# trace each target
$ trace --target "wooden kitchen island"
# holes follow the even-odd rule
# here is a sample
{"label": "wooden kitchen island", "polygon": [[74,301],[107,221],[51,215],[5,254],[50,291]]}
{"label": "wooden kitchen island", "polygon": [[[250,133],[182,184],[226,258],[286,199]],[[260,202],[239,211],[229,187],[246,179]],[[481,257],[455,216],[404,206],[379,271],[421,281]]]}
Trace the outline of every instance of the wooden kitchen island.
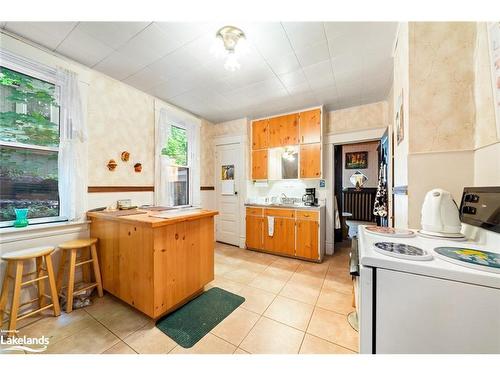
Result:
{"label": "wooden kitchen island", "polygon": [[139,214],[122,216],[116,211],[89,212],[87,216],[91,222],[90,227],[91,237],[98,238],[97,245],[101,270],[103,287],[108,292],[126,302],[152,318],[156,319],[182,305],[199,294],[205,285],[214,279],[214,217],[219,212],[208,210],[186,210],[185,214],[176,214],[169,218],[160,218],[149,216],[156,213],[147,211]]}

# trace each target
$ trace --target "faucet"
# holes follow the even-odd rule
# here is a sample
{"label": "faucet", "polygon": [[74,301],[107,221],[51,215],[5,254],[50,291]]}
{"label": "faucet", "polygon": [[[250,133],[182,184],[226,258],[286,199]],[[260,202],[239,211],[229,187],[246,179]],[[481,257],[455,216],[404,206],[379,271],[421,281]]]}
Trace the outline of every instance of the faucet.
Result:
{"label": "faucet", "polygon": [[284,192],[283,191],[280,195],[280,200],[282,204],[284,204],[288,198]]}

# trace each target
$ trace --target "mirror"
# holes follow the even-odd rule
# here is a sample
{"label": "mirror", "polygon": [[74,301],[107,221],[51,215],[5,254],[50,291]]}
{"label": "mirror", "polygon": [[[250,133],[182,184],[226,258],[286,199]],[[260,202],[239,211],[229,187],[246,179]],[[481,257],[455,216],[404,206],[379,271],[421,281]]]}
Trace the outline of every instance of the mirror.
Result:
{"label": "mirror", "polygon": [[298,179],[298,158],[299,146],[287,146],[285,147],[273,148],[268,150],[268,179],[272,180],[291,179]]}

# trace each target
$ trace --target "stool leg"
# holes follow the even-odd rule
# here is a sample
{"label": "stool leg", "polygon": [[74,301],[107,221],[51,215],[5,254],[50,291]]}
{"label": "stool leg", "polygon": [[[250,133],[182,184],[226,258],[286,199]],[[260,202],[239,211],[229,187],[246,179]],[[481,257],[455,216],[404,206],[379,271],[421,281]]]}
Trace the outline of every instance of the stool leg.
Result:
{"label": "stool leg", "polygon": [[65,265],[66,261],[66,250],[59,250],[61,251],[61,255],[57,276],[56,286],[58,294],[61,293],[62,289],[62,284],[64,276]]}
{"label": "stool leg", "polygon": [[75,273],[75,269],[77,250],[75,249],[71,249],[70,252],[71,252],[70,257],[69,272],[67,290],[67,301],[66,312],[68,313],[72,312],[73,298],[74,289]]}
{"label": "stool leg", "polygon": [[19,309],[20,299],[21,286],[23,274],[23,261],[19,259],[16,263],[16,267],[14,287],[14,294],[13,292],[11,311],[10,313],[9,332],[8,336],[13,336],[16,328],[17,322],[17,317]]}
{"label": "stool leg", "polygon": [[60,309],[57,289],[56,288],[55,278],[54,276],[52,260],[52,259],[50,254],[45,256],[45,261],[51,294],[52,302],[53,304],[54,316],[59,316],[60,314]]}
{"label": "stool leg", "polygon": [[93,262],[92,262],[94,270],[95,278],[96,280],[98,293],[99,297],[102,297],[103,295],[102,281],[100,271],[97,253],[95,244],[91,245],[91,250]]}
{"label": "stool leg", "polygon": [[[82,278],[85,283],[90,283],[91,281],[91,268],[90,263],[85,263],[87,264],[82,265]],[[85,249],[81,249],[82,259],[86,259],[84,260],[90,259],[90,253],[89,248],[83,248]]]}
{"label": "stool leg", "polygon": [[[46,305],[45,304],[45,295],[44,297],[45,291],[45,280],[39,280],[38,283],[38,288],[39,308],[41,308]],[[42,273],[43,260],[42,257],[37,257],[36,260],[36,277],[39,278],[43,276]]]}
{"label": "stool leg", "polygon": [[2,289],[0,297],[0,329],[2,328],[6,305],[7,303],[9,288],[10,280],[9,276],[13,265],[13,261],[7,261],[7,263],[4,277],[2,287]]}

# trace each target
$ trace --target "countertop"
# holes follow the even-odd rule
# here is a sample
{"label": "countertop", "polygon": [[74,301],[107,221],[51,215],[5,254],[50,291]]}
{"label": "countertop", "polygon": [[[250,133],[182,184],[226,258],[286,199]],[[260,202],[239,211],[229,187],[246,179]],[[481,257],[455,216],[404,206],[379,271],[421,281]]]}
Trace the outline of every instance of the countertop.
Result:
{"label": "countertop", "polygon": [[269,208],[286,209],[307,210],[314,210],[318,211],[322,209],[321,208],[325,207],[324,205],[314,206],[306,206],[302,204],[298,205],[276,204],[254,204],[246,203],[245,206],[248,207],[256,207]]}
{"label": "countertop", "polygon": [[173,211],[166,211],[173,217],[158,217],[152,216],[162,213],[161,211],[150,211],[140,209],[141,213],[124,216],[115,216],[117,211],[107,211],[87,212],[87,217],[92,219],[93,218],[103,220],[117,221],[131,224],[132,223],[154,227],[159,227],[174,224],[179,222],[196,220],[207,217],[212,217],[218,214],[218,211],[213,210],[199,209],[194,210],[192,209],[182,212],[182,209]]}

